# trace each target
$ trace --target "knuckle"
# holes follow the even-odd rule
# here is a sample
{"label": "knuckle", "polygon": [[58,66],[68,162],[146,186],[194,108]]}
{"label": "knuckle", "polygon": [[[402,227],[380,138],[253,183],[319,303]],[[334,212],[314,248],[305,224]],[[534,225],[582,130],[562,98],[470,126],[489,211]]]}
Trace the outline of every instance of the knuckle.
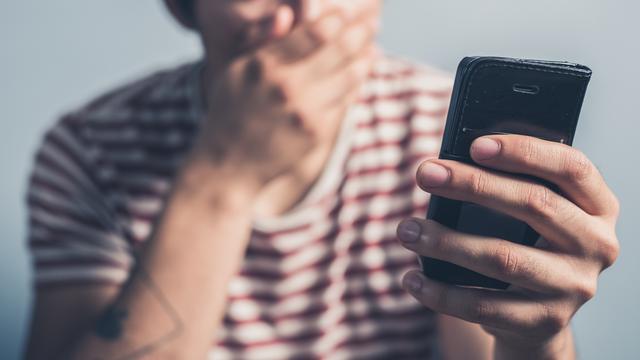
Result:
{"label": "knuckle", "polygon": [[613,265],[617,259],[620,253],[620,247],[618,239],[615,235],[612,235],[607,237],[599,242],[600,253],[602,258],[603,264],[603,268],[607,268]]}
{"label": "knuckle", "polygon": [[582,303],[586,302],[594,298],[596,294],[597,290],[597,282],[590,279],[582,282],[577,285],[574,290],[575,294]]}
{"label": "knuckle", "polygon": [[271,85],[268,89],[268,98],[278,104],[282,104],[286,102],[288,100],[287,95],[283,90],[281,86],[277,85]]}
{"label": "knuckle", "polygon": [[524,207],[526,211],[534,214],[538,217],[544,219],[550,219],[554,218],[557,212],[558,203],[555,195],[548,187],[536,185],[530,187],[525,199]]}
{"label": "knuckle", "polygon": [[247,59],[240,65],[243,76],[246,82],[252,83],[256,83],[261,81],[264,75],[264,72],[266,68],[265,63],[264,57],[259,55],[253,55]]}
{"label": "knuckle", "polygon": [[568,180],[575,183],[579,183],[583,182],[592,176],[595,169],[594,165],[592,163],[584,153],[576,149],[571,149],[565,159],[564,170],[565,175]]}
{"label": "knuckle", "polygon": [[329,40],[329,35],[327,30],[320,25],[316,26],[307,28],[305,36],[311,43],[316,46],[320,46],[326,44]]}
{"label": "knuckle", "polygon": [[490,187],[488,176],[482,171],[474,171],[471,176],[469,182],[469,190],[473,195],[478,196],[482,196],[487,195]]}
{"label": "knuckle", "polygon": [[447,252],[448,235],[440,231],[435,231],[432,227],[428,226],[423,232],[422,237],[422,246],[424,246],[425,250],[435,255],[442,254]]}
{"label": "knuckle", "polygon": [[281,78],[280,74],[274,73],[271,76],[270,84],[272,93],[277,95],[281,101],[286,102],[291,101],[295,95],[295,91],[291,83],[285,79]]}
{"label": "knuckle", "polygon": [[490,302],[485,300],[479,300],[468,306],[464,311],[466,318],[473,321],[477,323],[487,323],[495,317],[496,310],[495,305]]}
{"label": "knuckle", "polygon": [[539,163],[540,153],[540,149],[532,139],[528,138],[522,138],[519,142],[517,146],[522,157],[522,160],[525,166],[531,166]]}
{"label": "knuckle", "polygon": [[519,273],[520,267],[520,261],[519,257],[508,244],[501,244],[496,247],[493,254],[494,264],[497,272],[510,276],[514,275]]}
{"label": "knuckle", "polygon": [[544,334],[555,334],[560,332],[567,326],[569,321],[566,316],[563,315],[562,312],[547,307],[544,316],[540,319],[536,325],[537,329]]}

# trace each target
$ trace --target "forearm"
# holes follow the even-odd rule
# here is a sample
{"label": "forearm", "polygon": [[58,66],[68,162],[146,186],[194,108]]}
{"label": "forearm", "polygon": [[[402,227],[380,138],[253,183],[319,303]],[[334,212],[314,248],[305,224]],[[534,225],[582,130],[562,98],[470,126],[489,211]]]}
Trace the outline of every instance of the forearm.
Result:
{"label": "forearm", "polygon": [[250,233],[250,194],[231,190],[235,183],[225,182],[223,178],[217,178],[219,186],[199,187],[193,182],[211,182],[212,176],[219,175],[200,169],[192,174],[188,169],[167,202],[166,210],[157,226],[155,234],[144,249],[137,267],[112,308],[98,325],[98,330],[85,335],[73,352],[75,358],[85,358],[89,355],[99,354],[108,359],[153,354],[153,358],[164,357],[201,358],[206,353],[223,313],[228,281],[240,265]]}
{"label": "forearm", "polygon": [[575,346],[571,329],[568,327],[543,345],[520,344],[516,344],[512,342],[496,340],[495,345],[494,357],[496,360],[509,359],[558,359],[567,360],[576,358]]}

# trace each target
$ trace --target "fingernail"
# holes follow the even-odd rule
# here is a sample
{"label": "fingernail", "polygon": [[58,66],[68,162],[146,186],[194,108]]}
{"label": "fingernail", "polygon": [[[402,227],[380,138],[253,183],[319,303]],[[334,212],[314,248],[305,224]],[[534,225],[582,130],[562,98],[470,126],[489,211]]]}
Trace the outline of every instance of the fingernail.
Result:
{"label": "fingernail", "polygon": [[421,291],[423,284],[422,278],[417,273],[413,272],[408,274],[407,274],[404,279],[404,284],[407,289],[413,293],[417,293]]}
{"label": "fingernail", "polygon": [[474,141],[471,147],[471,153],[474,159],[479,160],[487,160],[492,158],[498,155],[501,148],[500,143],[490,138],[482,137]]}
{"label": "fingernail", "polygon": [[421,226],[415,221],[411,220],[407,220],[400,223],[398,227],[398,236],[402,242],[409,243],[415,243],[419,239],[421,232]]}
{"label": "fingernail", "polygon": [[423,186],[428,187],[436,187],[441,186],[447,183],[449,179],[450,175],[448,170],[442,166],[435,163],[430,162],[422,165],[420,172],[420,181]]}

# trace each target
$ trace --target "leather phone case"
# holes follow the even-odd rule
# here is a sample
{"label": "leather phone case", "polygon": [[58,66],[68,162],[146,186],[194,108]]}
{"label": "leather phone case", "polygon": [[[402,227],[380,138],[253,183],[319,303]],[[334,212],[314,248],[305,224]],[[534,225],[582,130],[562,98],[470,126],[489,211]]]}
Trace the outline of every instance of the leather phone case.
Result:
{"label": "leather phone case", "polygon": [[[478,137],[491,134],[522,134],[571,145],[574,135],[587,86],[591,77],[591,70],[585,66],[571,63],[491,57],[469,57],[462,60],[458,68],[439,158],[474,164],[469,153],[471,143]],[[530,246],[535,244],[539,236],[530,226],[510,216],[475,204],[457,201],[432,195],[427,217],[453,229],[467,233],[502,239]],[[420,261],[425,274],[434,279],[451,284],[499,289],[505,289],[510,285],[444,261],[421,256]]]}

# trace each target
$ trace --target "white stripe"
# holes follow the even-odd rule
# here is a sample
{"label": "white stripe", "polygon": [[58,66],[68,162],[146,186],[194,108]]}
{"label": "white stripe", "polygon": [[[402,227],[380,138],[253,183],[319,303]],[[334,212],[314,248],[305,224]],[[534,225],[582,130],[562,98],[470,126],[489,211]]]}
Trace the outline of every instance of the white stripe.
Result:
{"label": "white stripe", "polygon": [[31,186],[28,192],[28,196],[31,197],[38,202],[46,205],[53,206],[61,208],[67,212],[71,214],[78,215],[82,216],[87,214],[85,212],[78,208],[74,202],[67,198],[59,195],[57,193],[44,190],[37,186]]}
{"label": "white stripe", "polygon": [[94,259],[100,259],[119,264],[123,267],[130,267],[133,263],[133,256],[124,252],[115,252],[107,250],[103,248],[96,247],[81,240],[68,241],[68,237],[57,247],[32,247],[31,251],[35,259],[39,261],[56,261],[71,260]]}
{"label": "white stripe", "polygon": [[170,180],[163,176],[140,171],[130,171],[124,176],[117,176],[117,183],[123,188],[135,187],[136,188],[145,188],[161,194],[168,192],[171,188],[172,183]]}
{"label": "white stripe", "polygon": [[[411,119],[409,124],[394,122],[381,122],[372,127],[361,128],[355,135],[353,140],[355,149],[375,144],[379,142],[399,142],[403,140],[408,136],[412,136],[416,139],[427,139],[431,138],[440,142],[440,137],[435,135],[436,131],[441,130],[443,123],[442,118],[434,117],[426,115],[416,115]],[[435,134],[415,135],[416,131],[431,133]]]}
{"label": "white stripe", "polygon": [[445,92],[450,91],[452,84],[451,78],[430,74],[424,74],[418,73],[418,76],[406,76],[393,79],[383,79],[379,78],[370,79],[364,84],[363,88],[362,97],[367,98],[374,96],[388,97],[409,92]]}
{"label": "white stripe", "polygon": [[94,129],[87,127],[82,130],[84,136],[92,141],[103,143],[109,143],[113,148],[109,151],[117,150],[116,146],[128,147],[135,146],[141,147],[148,146],[162,146],[167,150],[171,150],[175,147],[184,145],[187,140],[186,135],[178,129],[173,129],[159,133],[143,133],[133,122],[131,125],[120,129],[111,129],[107,128],[101,129]]}
{"label": "white stripe", "polygon": [[367,174],[351,178],[345,184],[341,194],[342,198],[353,198],[363,194],[379,193],[392,191],[408,183],[413,181],[418,164],[417,162],[413,167],[408,168],[406,171],[390,170],[385,170],[372,174]]}
{"label": "white stripe", "polygon": [[127,270],[111,267],[105,265],[99,266],[91,265],[89,266],[69,266],[62,268],[55,268],[47,267],[46,270],[42,269],[35,272],[35,281],[40,284],[60,282],[79,280],[104,281],[108,281],[116,283],[124,283],[129,275]]}
{"label": "white stripe", "polygon": [[448,104],[448,100],[436,99],[436,98],[420,96],[421,97],[415,97],[410,101],[388,100],[380,100],[371,105],[372,110],[378,118],[407,118],[409,114],[416,112],[439,113],[447,109]]}
{"label": "white stripe", "polygon": [[[85,187],[89,189],[94,187],[85,173],[76,165],[74,161],[63,152],[51,143],[44,143],[41,149],[41,153],[46,154],[46,157],[67,171],[72,177],[78,181]],[[82,154],[75,154],[78,156],[82,157]]]}
{"label": "white stripe", "polygon": [[92,126],[98,126],[102,123],[117,124],[129,124],[135,121],[139,121],[143,124],[154,124],[166,126],[184,122],[190,120],[191,113],[182,109],[164,109],[161,111],[149,109],[134,110],[125,107],[107,110],[102,109],[89,112],[85,117],[87,121],[93,122]]}
{"label": "white stripe", "polygon": [[345,204],[338,215],[338,222],[341,224],[349,224],[363,217],[382,217],[386,215],[407,209],[411,206],[410,200],[408,199],[406,195],[396,195],[391,197],[384,195],[386,196],[377,196],[365,199],[356,203]]}
{"label": "white stripe", "polygon": [[151,167],[168,170],[174,169],[183,161],[185,154],[181,153],[176,153],[169,155],[158,155],[150,152],[146,152],[144,148],[128,149],[127,150],[115,149],[103,152],[101,156],[117,167],[119,165],[132,166],[139,166],[142,168],[147,168]]}
{"label": "white stripe", "polygon": [[54,230],[63,231],[79,235],[79,237],[85,239],[98,247],[102,247],[106,249],[117,249],[126,253],[129,247],[126,241],[119,236],[110,233],[106,233],[79,223],[70,221],[69,219],[52,214],[45,211],[37,207],[31,208],[31,217],[37,222]]}
{"label": "white stripe", "polygon": [[398,166],[405,155],[405,151],[401,148],[397,146],[386,146],[370,150],[352,155],[348,161],[347,165],[347,169],[351,171],[359,171],[386,166]]}
{"label": "white stripe", "polygon": [[412,118],[411,123],[412,128],[416,131],[429,132],[440,131],[443,129],[445,122],[445,117],[435,117],[427,115],[421,114],[417,114]]}
{"label": "white stripe", "polygon": [[387,123],[382,123],[370,128],[360,128],[354,137],[353,142],[354,149],[370,145],[379,142],[402,141],[409,133],[409,129],[405,124],[394,122],[389,122]]}
{"label": "white stripe", "polygon": [[[92,214],[94,219],[99,222],[106,229],[113,229],[113,231],[121,231],[120,224],[114,220],[114,216],[102,201],[103,196],[96,188],[91,185],[91,189],[80,189],[77,184],[73,183],[54,170],[49,169],[48,165],[42,164],[37,164],[34,170],[34,174],[49,183],[65,190],[72,195],[67,199],[55,195],[46,188],[42,188],[38,185],[32,185],[30,191],[36,191],[40,197],[46,194],[51,197],[55,196],[55,201],[59,201],[58,205],[62,205],[68,208],[77,208],[76,213],[81,213],[85,215]],[[53,197],[49,199],[53,202]]]}
{"label": "white stripe", "polygon": [[386,145],[361,152],[352,155],[347,163],[347,168],[349,172],[354,172],[383,167],[396,166],[400,165],[404,157],[411,158],[421,156],[427,158],[437,155],[440,147],[440,140],[435,138],[428,137],[423,137],[411,142],[408,148],[404,149],[396,145]]}

